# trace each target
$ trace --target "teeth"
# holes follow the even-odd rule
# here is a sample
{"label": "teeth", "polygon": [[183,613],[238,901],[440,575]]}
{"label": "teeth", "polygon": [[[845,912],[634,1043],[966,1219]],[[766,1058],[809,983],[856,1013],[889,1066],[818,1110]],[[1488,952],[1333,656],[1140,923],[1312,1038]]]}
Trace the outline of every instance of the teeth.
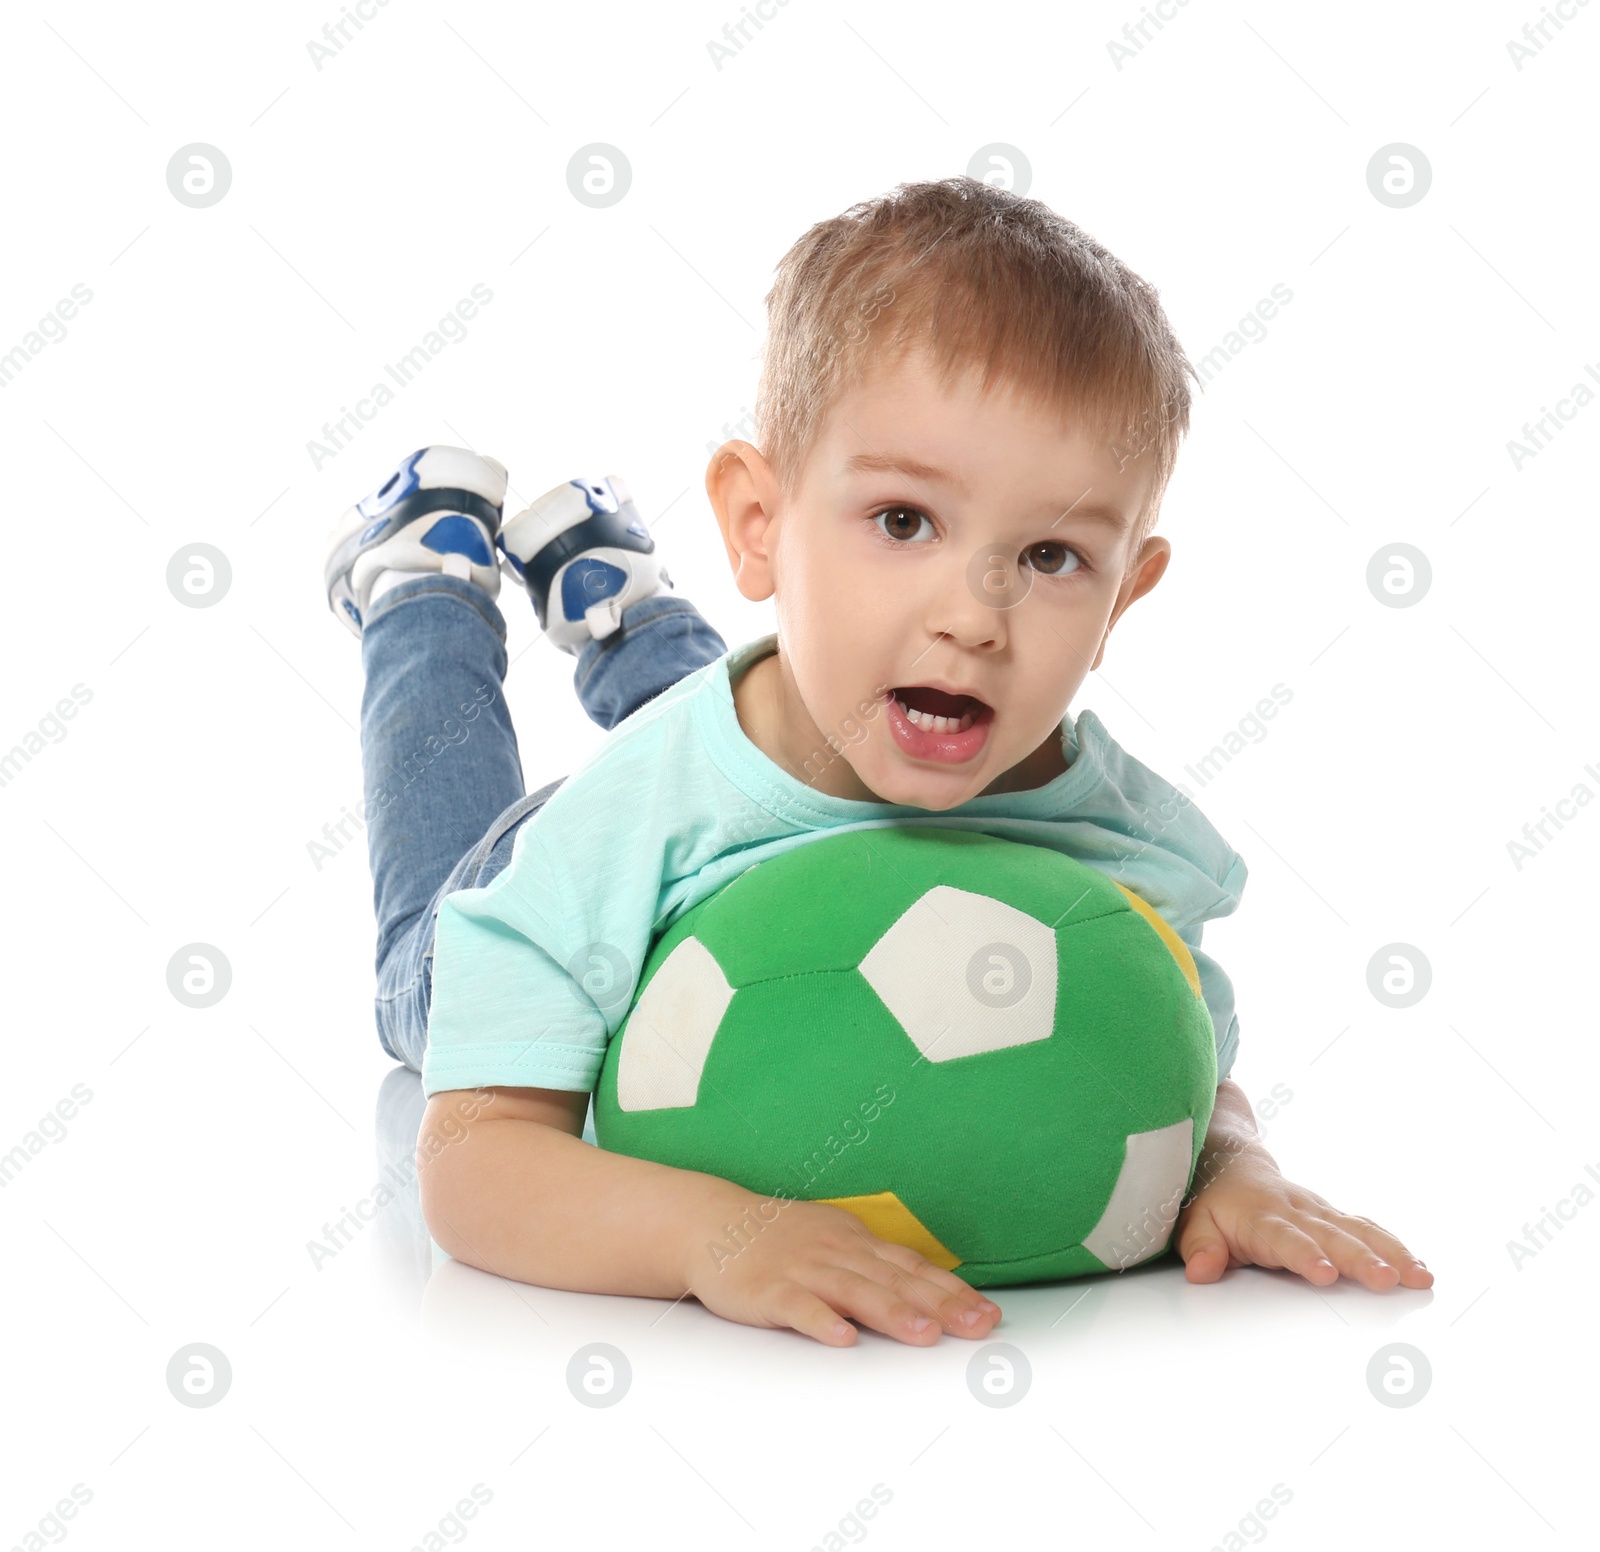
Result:
{"label": "teeth", "polygon": [[959,719],[931,714],[908,707],[903,699],[896,697],[897,703],[908,720],[922,729],[937,733],[963,732],[969,729],[975,719],[973,712],[969,710]]}

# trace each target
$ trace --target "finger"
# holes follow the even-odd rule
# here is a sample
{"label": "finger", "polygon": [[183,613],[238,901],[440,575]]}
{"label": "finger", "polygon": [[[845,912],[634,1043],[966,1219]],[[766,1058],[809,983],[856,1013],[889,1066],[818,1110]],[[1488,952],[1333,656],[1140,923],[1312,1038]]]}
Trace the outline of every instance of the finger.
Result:
{"label": "finger", "polygon": [[953,1334],[963,1336],[986,1336],[1000,1318],[997,1306],[975,1307],[960,1297],[898,1265],[886,1252],[888,1248],[881,1242],[866,1261],[854,1269],[882,1286]]}
{"label": "finger", "polygon": [[1364,1240],[1337,1223],[1318,1219],[1306,1219],[1306,1230],[1316,1238],[1341,1274],[1361,1283],[1372,1291],[1387,1291],[1400,1281],[1400,1273]]}
{"label": "finger", "polygon": [[789,1328],[831,1346],[850,1346],[856,1341],[856,1329],[842,1318],[840,1312],[799,1283],[790,1281],[777,1284],[759,1312],[773,1326]]}
{"label": "finger", "polygon": [[941,1322],[920,1305],[901,1296],[899,1292],[865,1273],[848,1266],[820,1268],[808,1284],[818,1295],[842,1314],[897,1340],[913,1345],[927,1346],[938,1342],[941,1332]]}
{"label": "finger", "polygon": [[[1001,1319],[1001,1309],[948,1270],[939,1267],[908,1247],[867,1235],[866,1247],[878,1261],[888,1264],[887,1283],[909,1301],[918,1304],[958,1335],[986,1334]],[[874,1275],[877,1270],[868,1266],[866,1275]]]}
{"label": "finger", "polygon": [[1203,1208],[1189,1210],[1179,1232],[1175,1248],[1184,1262],[1186,1279],[1199,1284],[1218,1281],[1229,1267],[1231,1255],[1229,1246],[1211,1214]]}
{"label": "finger", "polygon": [[[850,1264],[867,1275],[896,1287],[906,1299],[922,1303],[928,1314],[937,1314],[943,1323],[964,1334],[974,1330],[987,1330],[1000,1319],[1000,1308],[949,1271],[935,1266],[919,1253],[896,1242],[882,1239],[852,1217],[847,1226],[852,1249],[860,1251],[860,1259]],[[971,1312],[980,1318],[969,1321],[964,1317]]]}
{"label": "finger", "polygon": [[1318,1239],[1297,1224],[1279,1216],[1268,1216],[1255,1221],[1249,1249],[1258,1264],[1268,1267],[1281,1267],[1296,1273],[1315,1285],[1326,1286],[1338,1280],[1340,1273],[1338,1267],[1328,1257]]}
{"label": "finger", "polygon": [[1197,1237],[1186,1243],[1181,1253],[1184,1260],[1186,1280],[1198,1283],[1217,1282],[1229,1265],[1229,1249],[1219,1237]]}
{"label": "finger", "polygon": [[1419,1259],[1413,1255],[1397,1237],[1368,1218],[1344,1213],[1331,1209],[1319,1215],[1366,1244],[1377,1257],[1398,1271],[1400,1284],[1409,1288],[1427,1288],[1434,1282],[1433,1275]]}
{"label": "finger", "polygon": [[938,1266],[913,1249],[893,1242],[880,1240],[873,1247],[876,1253],[894,1261],[900,1267],[958,1297],[970,1308],[988,1310],[996,1315],[1000,1314],[1000,1307],[984,1294],[952,1271]]}

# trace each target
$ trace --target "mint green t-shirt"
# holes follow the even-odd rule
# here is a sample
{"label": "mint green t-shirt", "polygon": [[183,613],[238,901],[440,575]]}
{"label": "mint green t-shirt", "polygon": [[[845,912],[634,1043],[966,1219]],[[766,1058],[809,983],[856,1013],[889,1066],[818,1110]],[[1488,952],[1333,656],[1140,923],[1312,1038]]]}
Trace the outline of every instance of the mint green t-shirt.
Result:
{"label": "mint green t-shirt", "polygon": [[1217,1037],[1219,1081],[1230,1072],[1239,1039],[1231,982],[1200,948],[1202,922],[1237,908],[1247,868],[1188,797],[1121,749],[1090,710],[1060,724],[1066,771],[1035,789],[980,797],[943,811],[828,796],[786,772],[748,739],[736,716],[732,688],[742,671],[777,647],[769,633],[691,672],[618,724],[516,834],[510,863],[485,886],[446,895],[437,913],[427,1047],[421,1072],[424,1092],[507,1085],[593,1092],[610,1039],[629,1012],[628,991],[656,938],[687,910],[757,862],[830,831],[920,823],[967,829],[1057,849],[1110,875],[1156,908],[1193,953]]}

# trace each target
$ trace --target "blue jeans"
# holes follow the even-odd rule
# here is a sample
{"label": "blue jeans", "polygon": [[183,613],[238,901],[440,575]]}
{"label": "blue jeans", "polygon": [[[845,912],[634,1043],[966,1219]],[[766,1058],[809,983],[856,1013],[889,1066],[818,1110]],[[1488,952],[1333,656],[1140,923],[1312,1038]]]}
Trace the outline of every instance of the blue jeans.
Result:
{"label": "blue jeans", "polygon": [[[508,864],[517,832],[566,778],[527,795],[516,737],[502,691],[507,666],[505,622],[495,599],[471,580],[441,574],[407,580],[381,596],[364,621],[361,642],[365,679],[360,728],[377,935],[375,1011],[380,1041],[388,1055],[420,1072],[426,1042],[436,915],[443,898],[454,890],[484,887]],[[639,600],[625,611],[619,628],[609,639],[584,643],[576,662],[574,689],[590,718],[607,730],[679,679],[727,652],[724,641],[687,600],[671,594]]]}

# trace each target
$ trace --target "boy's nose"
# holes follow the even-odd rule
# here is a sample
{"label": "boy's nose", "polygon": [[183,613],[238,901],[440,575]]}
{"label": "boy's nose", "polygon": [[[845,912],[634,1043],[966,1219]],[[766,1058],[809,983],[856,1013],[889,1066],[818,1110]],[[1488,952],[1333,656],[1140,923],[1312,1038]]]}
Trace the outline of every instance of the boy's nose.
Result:
{"label": "boy's nose", "polygon": [[968,563],[966,580],[969,588],[979,600],[995,610],[1004,610],[1015,606],[1026,594],[1031,584],[1033,573],[1020,566],[1018,554],[1002,543],[997,542],[981,547]]}
{"label": "boy's nose", "polygon": [[1019,570],[1015,555],[1002,544],[990,544],[975,551],[957,573],[938,578],[936,600],[929,609],[929,626],[970,648],[1003,644],[1008,627],[1010,610],[1026,596],[1029,577]]}

